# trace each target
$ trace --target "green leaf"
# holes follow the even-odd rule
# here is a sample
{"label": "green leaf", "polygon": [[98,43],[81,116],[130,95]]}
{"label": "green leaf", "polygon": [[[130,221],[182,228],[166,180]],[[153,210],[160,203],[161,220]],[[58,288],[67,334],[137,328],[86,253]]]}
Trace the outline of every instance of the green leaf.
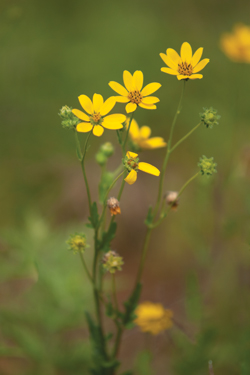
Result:
{"label": "green leaf", "polygon": [[134,312],[138,303],[140,297],[142,286],[141,282],[136,285],[136,287],[130,297],[124,304],[125,309],[125,313],[123,315],[123,323],[126,328],[130,328],[129,327],[133,322],[135,318]]}
{"label": "green leaf", "polygon": [[83,157],[80,149],[76,148],[76,152],[78,160],[81,161],[82,161],[82,159]]}
{"label": "green leaf", "polygon": [[106,252],[110,250],[110,242],[114,239],[117,228],[117,224],[116,222],[112,222],[108,230],[108,231],[103,233],[100,245],[100,249]]}
{"label": "green leaf", "polygon": [[150,206],[148,210],[147,216],[144,222],[146,224],[144,225],[150,226],[152,224],[153,220],[152,206]]}
{"label": "green leaf", "polygon": [[92,224],[93,228],[97,228],[99,221],[99,216],[98,212],[97,203],[95,202],[94,201],[91,207],[91,216],[89,218],[90,223]]}

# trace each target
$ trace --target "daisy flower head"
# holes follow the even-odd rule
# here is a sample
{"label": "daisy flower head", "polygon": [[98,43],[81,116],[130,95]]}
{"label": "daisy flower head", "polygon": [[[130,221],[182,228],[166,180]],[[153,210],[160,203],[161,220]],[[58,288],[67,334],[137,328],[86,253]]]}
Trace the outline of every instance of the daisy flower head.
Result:
{"label": "daisy flower head", "polygon": [[242,24],[236,24],[232,33],[224,33],[221,37],[220,44],[223,51],[232,61],[237,62],[250,63],[250,26]]}
{"label": "daisy flower head", "polygon": [[203,74],[196,74],[199,72],[205,67],[210,60],[206,58],[200,61],[203,51],[202,47],[197,50],[193,55],[192,53],[192,49],[189,43],[185,42],[181,45],[180,56],[174,49],[170,48],[166,49],[166,54],[160,53],[161,58],[168,67],[161,68],[161,71],[171,75],[176,75],[178,80],[189,79],[199,79],[203,78]]}
{"label": "daisy flower head", "polygon": [[135,324],[139,326],[140,330],[143,332],[148,332],[154,335],[156,335],[172,327],[173,325],[172,318],[174,313],[169,309],[165,309],[160,303],[144,302],[139,304],[135,312],[137,317],[134,321]]}
{"label": "daisy flower head", "polygon": [[128,151],[126,154],[125,158],[123,160],[124,167],[125,167],[128,173],[127,177],[124,179],[127,183],[131,185],[136,182],[137,178],[137,174],[138,170],[151,174],[155,176],[159,176],[160,175],[160,171],[155,167],[150,164],[143,162],[139,162],[138,154],[134,153],[135,152]]}
{"label": "daisy flower head", "polygon": [[[147,126],[142,126],[140,129],[136,120],[132,119],[129,131],[129,135],[131,139],[133,147],[137,150],[155,149],[163,147],[167,146],[166,145],[166,143],[162,137],[154,137],[150,138],[151,132],[151,128]],[[128,127],[129,121],[128,117],[127,119],[126,123],[126,127]]]}
{"label": "daisy flower head", "polygon": [[106,116],[112,110],[116,103],[116,101],[113,96],[109,98],[104,102],[102,95],[94,93],[92,102],[88,96],[84,95],[80,95],[78,98],[80,103],[82,107],[86,113],[83,112],[77,109],[73,109],[72,113],[82,121],[76,127],[76,131],[85,133],[92,131],[95,136],[100,136],[104,133],[104,128],[108,129],[115,130],[123,128],[122,123],[126,121],[126,116],[122,114],[113,114]]}
{"label": "daisy flower head", "polygon": [[149,109],[156,109],[155,103],[159,102],[158,98],[153,96],[149,96],[160,88],[161,84],[154,82],[147,85],[142,89],[143,85],[143,74],[140,70],[135,71],[133,75],[129,72],[125,70],[123,73],[124,86],[114,81],[109,82],[109,86],[116,92],[121,96],[115,96],[116,101],[120,103],[127,103],[126,108],[126,112],[129,113],[133,112],[137,109],[138,105],[142,108]]}

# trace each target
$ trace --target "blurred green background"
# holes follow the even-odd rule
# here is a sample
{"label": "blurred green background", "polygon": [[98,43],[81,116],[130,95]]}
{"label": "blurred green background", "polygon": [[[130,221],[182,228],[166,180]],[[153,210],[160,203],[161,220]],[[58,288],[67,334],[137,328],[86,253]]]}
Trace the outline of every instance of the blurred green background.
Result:
{"label": "blurred green background", "polygon": [[[144,289],[141,299],[160,303],[173,310],[176,324],[170,331],[155,337],[142,334],[135,328],[125,334],[120,357],[123,370],[133,368],[138,375],[202,375],[208,374],[208,361],[213,360],[215,375],[248,375],[250,371],[250,324],[249,319],[250,255],[249,251],[250,177],[250,108],[249,103],[250,65],[232,63],[219,49],[219,36],[238,22],[249,23],[250,3],[246,0],[237,2],[224,0],[136,1],[18,1],[2,0],[0,4],[0,37],[1,49],[0,68],[1,86],[0,169],[1,225],[0,258],[0,375],[85,374],[91,360],[91,351],[83,311],[92,309],[91,290],[78,258],[67,251],[66,240],[71,232],[84,230],[91,244],[92,232],[84,227],[88,214],[85,190],[81,170],[76,157],[73,134],[61,128],[58,112],[64,104],[79,109],[78,96],[83,93],[91,97],[96,91],[106,98],[114,93],[107,84],[112,80],[122,83],[122,71],[143,70],[145,83],[160,82],[163,87],[156,93],[160,100],[156,111],[137,110],[135,118],[140,125],[150,125],[153,135],[167,138],[182,86],[174,76],[164,74],[159,70],[164,65],[158,54],[170,47],[178,51],[185,40],[195,49],[204,47],[203,57],[211,59],[203,73],[204,79],[187,82],[183,108],[176,127],[176,141],[198,123],[202,108],[213,106],[221,116],[220,125],[213,129],[199,128],[172,157],[166,176],[166,190],[176,190],[197,171],[197,163],[200,155],[213,156],[218,164],[218,174],[210,179],[199,177],[182,196],[180,207],[152,236],[144,277]],[[157,178],[141,173],[135,185],[125,187],[114,247],[125,259],[125,266],[119,278],[119,300],[126,298],[132,286],[145,230],[143,222],[149,205],[156,201]],[[112,141],[118,150],[110,162],[110,169],[118,166],[120,158],[115,132],[105,131],[103,137],[93,139],[87,157],[87,170],[93,195],[97,195],[100,167],[94,163],[94,155],[104,141]],[[165,150],[143,152],[141,158],[160,168]],[[86,256],[91,263],[92,251],[90,247]],[[117,110],[124,112],[124,105],[117,105]],[[112,331],[112,323],[107,323]]]}

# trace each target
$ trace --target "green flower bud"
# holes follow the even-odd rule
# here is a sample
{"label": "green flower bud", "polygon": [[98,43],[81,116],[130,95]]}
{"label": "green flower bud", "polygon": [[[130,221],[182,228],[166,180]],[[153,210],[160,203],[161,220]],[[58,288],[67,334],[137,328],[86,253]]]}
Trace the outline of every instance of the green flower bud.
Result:
{"label": "green flower bud", "polygon": [[63,106],[60,110],[58,114],[61,117],[62,121],[62,127],[66,129],[75,129],[77,124],[81,122],[80,121],[72,112],[72,108],[71,108],[67,106]]}
{"label": "green flower bud", "polygon": [[217,164],[213,162],[213,157],[211,158],[207,158],[207,157],[203,155],[200,159],[200,163],[199,161],[198,165],[200,168],[201,174],[203,175],[205,174],[209,176],[210,175],[217,172],[218,171],[214,168],[218,165]]}
{"label": "green flower bud", "polygon": [[79,253],[83,253],[88,246],[86,243],[86,238],[85,234],[81,233],[81,234],[76,233],[72,235],[71,235],[68,241],[65,242],[69,245],[69,248],[68,248],[71,252],[72,250],[74,254]]}
{"label": "green flower bud", "polygon": [[105,270],[113,274],[114,273],[118,270],[119,271],[123,270],[122,269],[121,267],[124,263],[122,257],[120,257],[115,251],[109,250],[104,256],[102,260],[103,266]]}
{"label": "green flower bud", "polygon": [[97,162],[100,166],[104,166],[107,162],[107,158],[103,153],[99,151],[95,156],[95,158]]}
{"label": "green flower bud", "polygon": [[100,147],[100,151],[107,157],[109,157],[113,155],[114,153],[114,149],[113,145],[109,142],[107,142]]}
{"label": "green flower bud", "polygon": [[222,117],[218,115],[217,116],[217,111],[211,107],[209,109],[207,108],[203,108],[204,112],[202,113],[200,113],[201,122],[203,122],[206,127],[212,128],[214,124],[215,125],[217,125],[219,124],[218,120]]}

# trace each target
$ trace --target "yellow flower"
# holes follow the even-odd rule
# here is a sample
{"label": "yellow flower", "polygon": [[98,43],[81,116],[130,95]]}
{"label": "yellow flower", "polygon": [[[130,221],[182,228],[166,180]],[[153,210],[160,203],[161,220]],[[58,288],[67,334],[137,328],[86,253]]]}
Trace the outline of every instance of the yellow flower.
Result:
{"label": "yellow flower", "polygon": [[231,60],[235,62],[239,62],[250,63],[250,27],[242,24],[236,24],[234,28],[233,33],[226,33],[222,35],[220,43],[223,51]]}
{"label": "yellow flower", "polygon": [[128,184],[132,185],[137,179],[137,171],[140,170],[153,175],[158,176],[160,175],[160,171],[155,167],[150,164],[143,162],[139,162],[138,154],[128,151],[126,154],[125,158],[123,160],[124,165],[128,172],[128,176],[124,179]]}
{"label": "yellow flower", "polygon": [[161,304],[157,304],[149,302],[144,302],[138,306],[135,312],[137,317],[134,321],[135,324],[139,326],[142,332],[148,332],[154,335],[156,335],[163,331],[172,327],[173,323],[171,319],[173,317],[173,313],[170,309],[165,309]]}
{"label": "yellow flower", "polygon": [[[129,133],[131,139],[133,143],[137,148],[142,149],[154,149],[164,147],[166,146],[166,143],[162,137],[155,137],[149,138],[151,134],[151,128],[147,126],[143,126],[139,129],[137,122],[133,119],[130,126]],[[127,118],[127,126],[128,128],[129,121]]]}
{"label": "yellow flower", "polygon": [[192,49],[189,43],[184,42],[181,47],[180,55],[174,50],[170,48],[166,49],[166,54],[162,53],[160,55],[162,59],[169,68],[161,68],[161,71],[173,75],[177,76],[178,80],[187,79],[200,79],[204,76],[200,74],[195,74],[200,71],[206,66],[210,59],[204,59],[200,61],[203,52],[203,48],[199,48],[193,55],[192,53]]}
{"label": "yellow flower", "polygon": [[78,98],[81,105],[87,114],[77,109],[73,109],[72,113],[82,121],[76,127],[77,132],[83,132],[85,133],[91,131],[93,128],[93,134],[96,136],[100,136],[104,133],[104,128],[115,130],[123,128],[122,123],[126,120],[126,116],[122,114],[113,114],[106,116],[113,108],[116,104],[116,100],[112,97],[108,98],[104,103],[102,95],[94,94],[93,97],[93,102],[89,97],[85,95],[80,95]]}
{"label": "yellow flower", "polygon": [[159,98],[152,96],[147,96],[158,90],[162,85],[158,83],[151,83],[146,86],[142,89],[143,83],[143,74],[140,70],[135,71],[133,75],[129,72],[125,70],[123,73],[124,88],[121,84],[113,81],[109,82],[109,86],[116,92],[122,96],[115,96],[117,102],[124,103],[128,103],[126,106],[126,112],[129,113],[134,112],[137,108],[138,104],[141,108],[152,109],[156,109],[155,103],[159,102]]}

